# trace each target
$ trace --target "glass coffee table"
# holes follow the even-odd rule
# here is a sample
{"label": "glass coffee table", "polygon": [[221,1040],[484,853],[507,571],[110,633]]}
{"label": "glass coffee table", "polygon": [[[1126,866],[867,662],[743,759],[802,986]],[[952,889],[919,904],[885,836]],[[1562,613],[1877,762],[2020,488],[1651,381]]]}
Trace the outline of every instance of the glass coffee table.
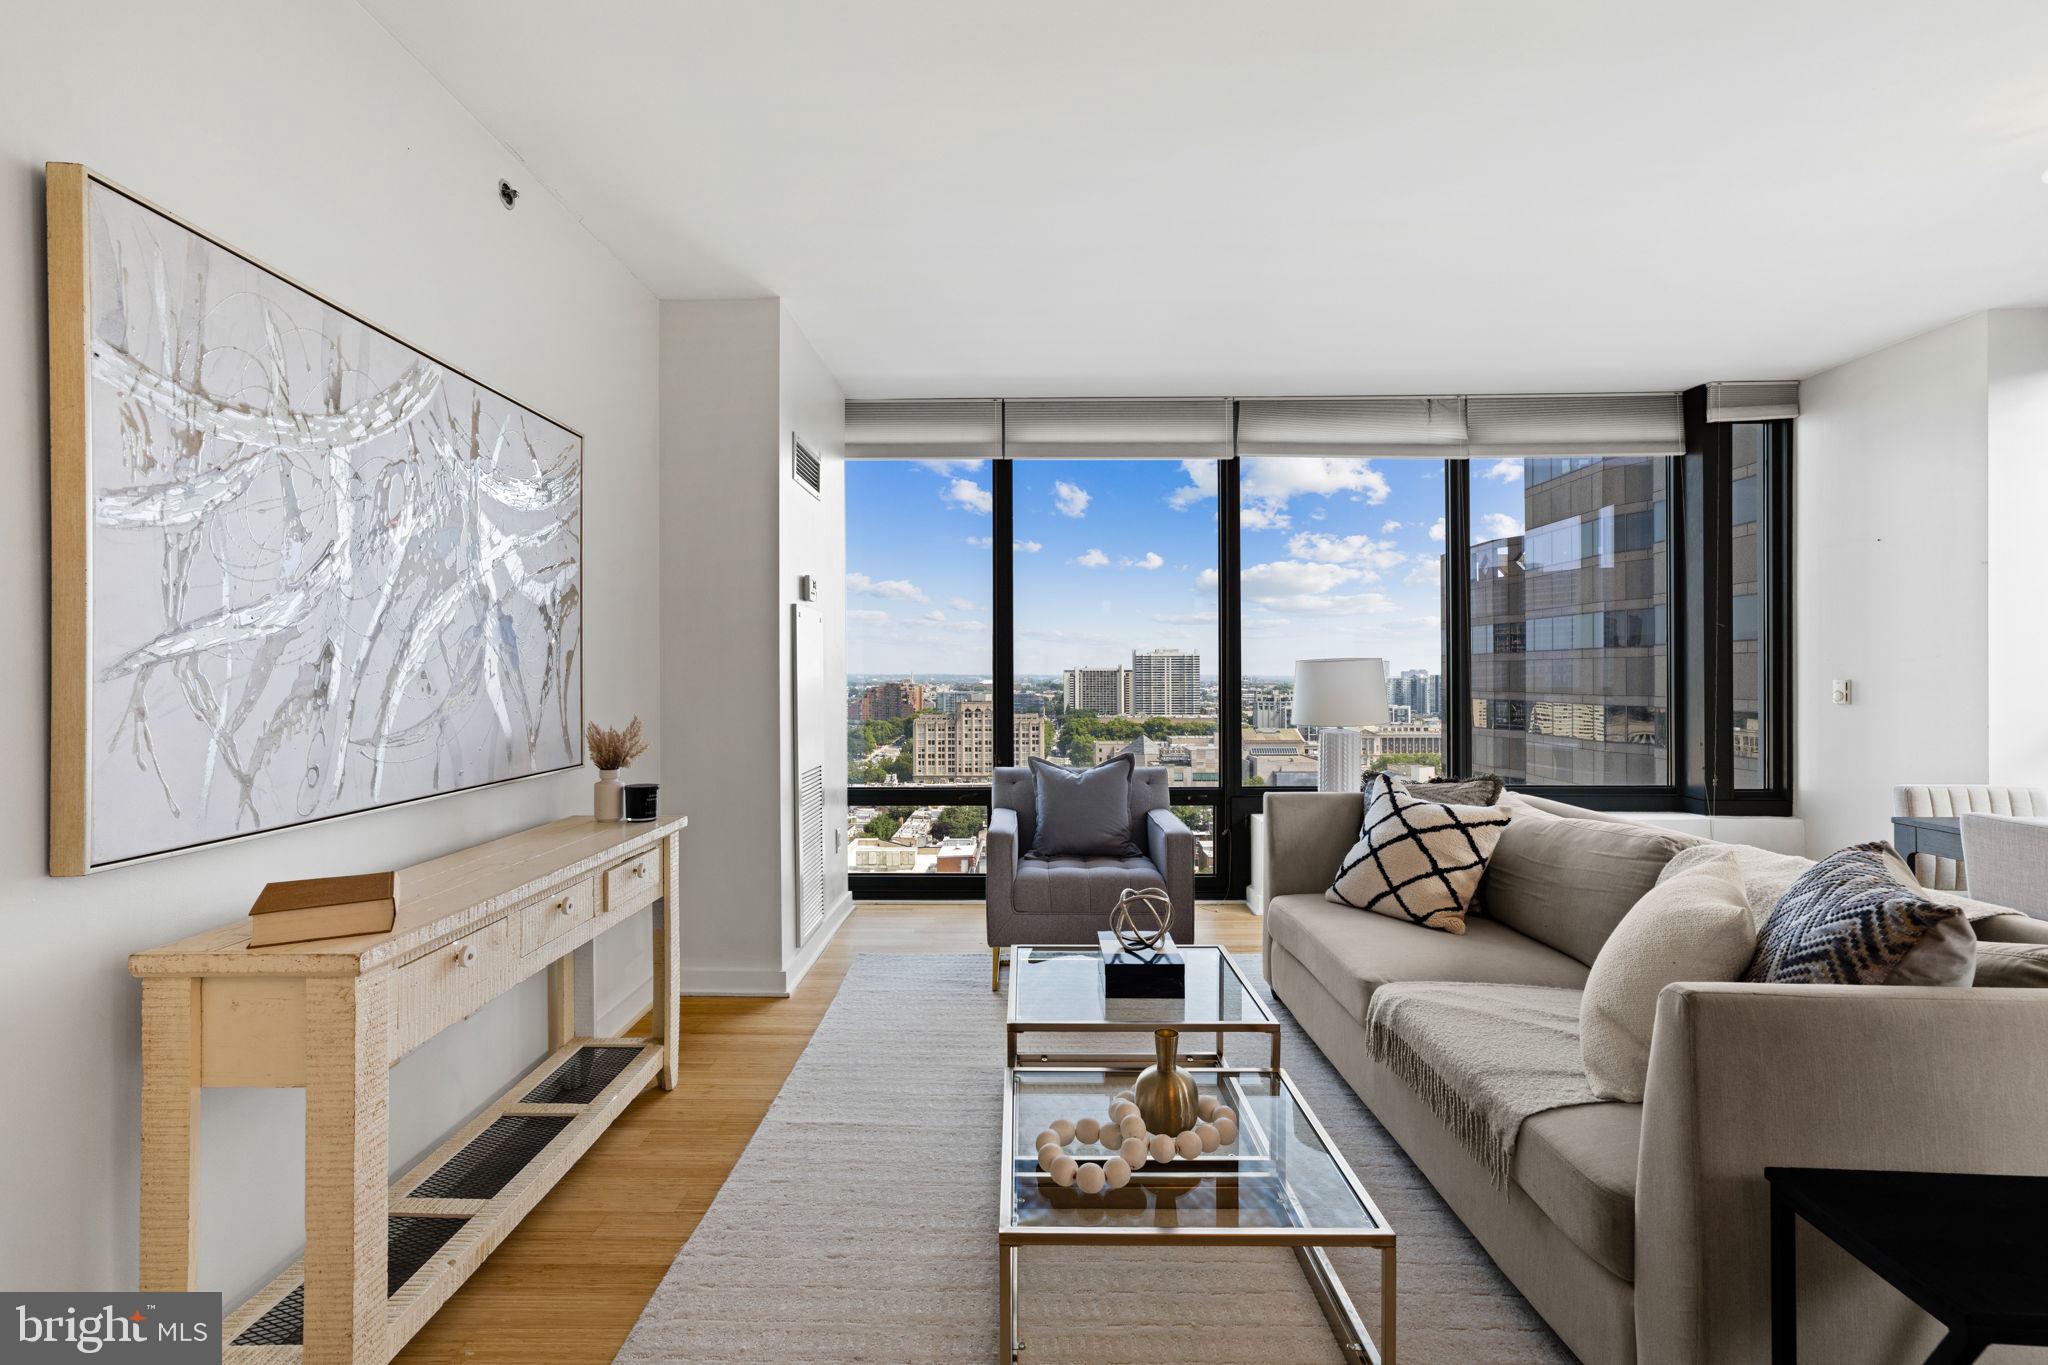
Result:
{"label": "glass coffee table", "polygon": [[[1115,1065],[1132,1061],[1142,1067],[1152,1060],[1151,1031],[1169,1026],[1183,1033],[1182,1065],[1223,1065],[1224,1036],[1235,1032],[1268,1036],[1272,1069],[1280,1066],[1279,1025],[1246,981],[1231,954],[1219,945],[1178,946],[1185,964],[1183,994],[1172,997],[1110,997],[1105,994],[1102,963],[1097,946],[1020,946],[1014,948],[1006,1027],[1009,1064]],[[1060,1053],[1020,1048],[1020,1037],[1039,1034],[1136,1035],[1139,1046],[1127,1052]],[[1214,1037],[1214,1050],[1206,1053],[1186,1051],[1185,1041],[1190,1034]]]}
{"label": "glass coffee table", "polygon": [[[1018,1269],[1023,1248],[1068,1245],[1176,1247],[1269,1246],[1291,1248],[1347,1361],[1393,1365],[1396,1315],[1396,1235],[1283,1071],[1187,1067],[1205,1095],[1214,1094],[1237,1113],[1238,1138],[1207,1155],[1141,1167],[1123,1188],[1091,1195],[1056,1183],[1039,1168],[1032,1140],[1056,1119],[1103,1115],[1116,1091],[1132,1086],[1136,1068],[1013,1067],[1006,1070],[999,1234],[999,1360],[1012,1364],[1019,1359]],[[1381,1250],[1380,1324],[1377,1341],[1369,1334],[1324,1248],[1367,1245]],[[1079,1161],[1103,1161],[1112,1153],[1098,1144],[1075,1143],[1065,1150]]]}

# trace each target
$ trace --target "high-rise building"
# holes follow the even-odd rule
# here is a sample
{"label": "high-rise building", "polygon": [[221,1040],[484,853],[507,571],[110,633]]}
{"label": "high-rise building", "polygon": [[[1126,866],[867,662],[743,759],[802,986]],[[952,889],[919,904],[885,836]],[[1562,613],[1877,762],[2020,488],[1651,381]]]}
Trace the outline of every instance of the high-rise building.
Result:
{"label": "high-rise building", "polygon": [[1653,457],[1569,457],[1527,460],[1523,486],[1524,533],[1473,545],[1467,571],[1471,604],[1473,768],[1521,783],[1659,785],[1668,781],[1667,500],[1670,461]]}
{"label": "high-rise building", "polygon": [[1253,729],[1260,731],[1275,731],[1289,728],[1292,723],[1292,691],[1273,688],[1263,688],[1246,698],[1246,704],[1250,712]]}
{"label": "high-rise building", "polygon": [[906,681],[892,681],[866,687],[860,695],[858,719],[863,721],[901,718],[914,715],[925,707],[925,688],[918,683]]}
{"label": "high-rise building", "polygon": [[1410,669],[1389,678],[1387,682],[1387,693],[1390,706],[1406,706],[1417,717],[1438,716],[1442,714],[1442,675],[1423,669]]}
{"label": "high-rise building", "polygon": [[1141,717],[1166,716],[1193,716],[1199,714],[1202,697],[1199,653],[1176,649],[1135,650],[1132,657],[1130,714]]}
{"label": "high-rise building", "polygon": [[[913,727],[913,777],[917,782],[984,781],[991,779],[994,762],[994,703],[988,700],[963,700],[951,714],[918,714]],[[1021,765],[1033,757],[1045,757],[1046,723],[1042,715],[1028,714],[1013,717],[1014,760]]]}
{"label": "high-rise building", "polygon": [[1063,706],[1066,711],[1086,711],[1107,716],[1123,716],[1131,713],[1132,691],[1132,670],[1119,667],[1096,668],[1080,667],[1065,670],[1063,674]]}

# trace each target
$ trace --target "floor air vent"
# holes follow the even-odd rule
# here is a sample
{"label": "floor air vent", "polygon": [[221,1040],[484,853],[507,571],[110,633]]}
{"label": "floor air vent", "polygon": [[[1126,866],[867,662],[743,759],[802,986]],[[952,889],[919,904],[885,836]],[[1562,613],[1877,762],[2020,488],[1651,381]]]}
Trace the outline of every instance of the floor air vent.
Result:
{"label": "floor air vent", "polygon": [[581,1048],[537,1086],[521,1098],[523,1104],[564,1103],[586,1104],[594,1101],[607,1085],[629,1066],[639,1054],[639,1048],[624,1046],[587,1046]]}
{"label": "floor air vent", "polygon": [[492,1199],[571,1122],[568,1116],[505,1115],[498,1118],[410,1192],[410,1198]]}
{"label": "floor air vent", "polygon": [[[467,1219],[393,1215],[388,1219],[387,1262],[387,1298],[393,1295],[465,1225]],[[235,1346],[298,1346],[303,1344],[304,1290],[302,1284],[285,1296],[234,1339]]]}

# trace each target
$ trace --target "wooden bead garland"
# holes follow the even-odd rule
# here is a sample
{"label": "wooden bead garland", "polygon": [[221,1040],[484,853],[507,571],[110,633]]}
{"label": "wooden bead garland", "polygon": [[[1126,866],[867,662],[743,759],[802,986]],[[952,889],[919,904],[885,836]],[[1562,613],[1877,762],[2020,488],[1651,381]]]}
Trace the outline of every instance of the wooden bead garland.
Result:
{"label": "wooden bead garland", "polygon": [[[1235,1112],[1212,1096],[1203,1096],[1198,1104],[1199,1122],[1181,1135],[1148,1134],[1129,1090],[1118,1091],[1109,1107],[1107,1121],[1086,1117],[1074,1120],[1059,1117],[1037,1135],[1034,1145],[1039,1166],[1060,1187],[1072,1187],[1091,1195],[1123,1187],[1149,1160],[1164,1164],[1178,1158],[1186,1161],[1235,1142],[1238,1130]],[[1099,1145],[1116,1153],[1101,1161],[1079,1162],[1064,1150],[1076,1140],[1085,1145]]]}

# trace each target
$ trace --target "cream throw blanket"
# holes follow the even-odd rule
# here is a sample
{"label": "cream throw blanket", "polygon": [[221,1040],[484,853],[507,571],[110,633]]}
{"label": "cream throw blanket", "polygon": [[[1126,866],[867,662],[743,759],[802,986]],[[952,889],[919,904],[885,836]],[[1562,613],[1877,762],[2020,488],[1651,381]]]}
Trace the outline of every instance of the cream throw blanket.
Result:
{"label": "cream throw blanket", "polygon": [[1426,982],[1382,985],[1372,996],[1367,1025],[1371,1053],[1415,1091],[1488,1172],[1496,1188],[1507,1185],[1520,1124],[1530,1116],[1554,1108],[1600,1102],[1588,1084],[1582,1060],[1579,1026],[1581,992],[1577,989],[1520,985]]}

